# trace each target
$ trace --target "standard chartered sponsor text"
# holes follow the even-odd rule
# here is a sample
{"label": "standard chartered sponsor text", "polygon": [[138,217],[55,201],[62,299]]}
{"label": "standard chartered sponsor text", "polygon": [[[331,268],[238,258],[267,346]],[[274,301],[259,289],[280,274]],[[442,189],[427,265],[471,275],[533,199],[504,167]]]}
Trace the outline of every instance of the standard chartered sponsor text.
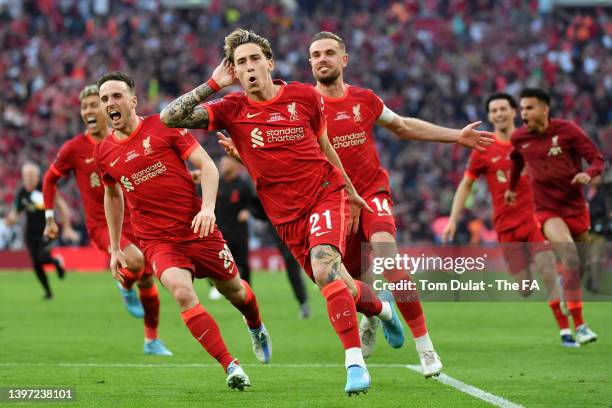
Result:
{"label": "standard chartered sponsor text", "polygon": [[305,134],[303,127],[290,127],[286,128],[276,129],[271,129],[266,131],[267,142],[284,142],[291,141],[303,138]]}
{"label": "standard chartered sponsor text", "polygon": [[134,183],[134,184],[138,185],[153,178],[166,171],[165,165],[160,161],[159,161],[154,164],[147,167],[146,168],[132,174],[131,177]]}
{"label": "standard chartered sponsor text", "polygon": [[337,136],[333,137],[332,144],[335,149],[347,147],[360,145],[365,143],[366,139],[366,135],[365,130],[361,132],[353,133],[347,135]]}

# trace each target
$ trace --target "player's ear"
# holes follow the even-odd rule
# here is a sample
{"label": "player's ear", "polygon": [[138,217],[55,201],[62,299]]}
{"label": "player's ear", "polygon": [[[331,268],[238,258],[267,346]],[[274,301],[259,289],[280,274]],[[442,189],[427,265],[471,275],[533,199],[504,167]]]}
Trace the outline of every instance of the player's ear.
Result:
{"label": "player's ear", "polygon": [[268,59],[268,66],[269,72],[273,72],[275,68],[275,63],[273,59]]}
{"label": "player's ear", "polygon": [[349,55],[348,53],[344,53],[344,55],[342,57],[342,67],[345,69],[348,63]]}
{"label": "player's ear", "polygon": [[134,95],[136,94],[132,95],[131,101],[132,107],[133,108],[135,109],[137,106],[138,100],[136,95]]}

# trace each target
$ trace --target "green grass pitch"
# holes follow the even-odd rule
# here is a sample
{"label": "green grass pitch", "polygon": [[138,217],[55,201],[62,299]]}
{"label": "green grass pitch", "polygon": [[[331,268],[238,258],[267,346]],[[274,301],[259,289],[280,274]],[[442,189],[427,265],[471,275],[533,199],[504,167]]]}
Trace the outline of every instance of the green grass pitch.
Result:
{"label": "green grass pitch", "polygon": [[[408,407],[477,407],[490,405],[435,380],[425,380],[421,375],[401,365],[419,363],[409,331],[403,348],[395,351],[386,345],[383,336],[379,332],[377,351],[368,361],[373,382],[369,394],[350,398],[344,395],[343,351],[329,324],[322,298],[312,285],[308,284],[313,312],[310,320],[297,320],[298,310],[285,277],[280,274],[255,273],[253,286],[258,298],[263,317],[273,339],[273,356],[271,364],[262,367],[253,357],[246,328],[238,311],[224,300],[214,302],[207,300],[207,282],[195,281],[203,304],[217,320],[231,353],[241,360],[253,384],[244,392],[228,390],[222,370],[192,337],[182,322],[176,305],[162,287],[160,336],[174,353],[173,357],[155,357],[142,355],[143,337],[142,322],[129,316],[123,308],[110,274],[70,274],[60,283],[54,274],[50,276],[56,299],[46,302],[32,272],[0,273],[0,387],[75,387],[76,403],[36,403],[31,406],[159,407],[206,406],[233,407],[307,407],[311,406]],[[589,303],[585,305],[585,318],[600,337],[598,342],[576,349],[561,348],[550,310],[545,303],[428,303],[424,304],[431,336],[445,365],[445,373],[461,381],[526,407],[612,407],[612,303]]]}

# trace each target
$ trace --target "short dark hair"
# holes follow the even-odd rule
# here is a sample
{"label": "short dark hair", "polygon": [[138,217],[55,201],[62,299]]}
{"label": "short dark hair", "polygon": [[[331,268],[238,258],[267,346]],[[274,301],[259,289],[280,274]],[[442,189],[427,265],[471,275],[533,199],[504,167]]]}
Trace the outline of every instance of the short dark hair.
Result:
{"label": "short dark hair", "polygon": [[501,99],[507,100],[509,104],[512,109],[517,109],[518,105],[516,101],[510,94],[502,92],[498,92],[491,95],[486,99],[485,106],[485,110],[488,114],[489,110],[490,101]]}
{"label": "short dark hair", "polygon": [[550,97],[548,93],[542,89],[538,88],[524,88],[520,94],[520,98],[528,98],[532,97],[535,98],[549,106],[550,106],[551,101]]}
{"label": "short dark hair", "polygon": [[343,51],[347,50],[346,49],[346,46],[344,40],[338,35],[334,33],[327,31],[322,31],[317,33],[311,38],[310,44],[315,43],[313,42],[325,39],[331,39],[337,41]]}
{"label": "short dark hair", "polygon": [[251,43],[258,45],[267,59],[272,60],[274,57],[269,40],[266,38],[257,34],[252,31],[239,28],[237,28],[224,38],[224,56],[234,65],[234,51],[241,45]]}
{"label": "short dark hair", "polygon": [[135,82],[133,78],[127,74],[123,72],[119,71],[113,71],[103,75],[98,79],[97,84],[98,88],[101,88],[102,84],[108,81],[114,80],[124,82],[128,87],[132,94],[135,93]]}

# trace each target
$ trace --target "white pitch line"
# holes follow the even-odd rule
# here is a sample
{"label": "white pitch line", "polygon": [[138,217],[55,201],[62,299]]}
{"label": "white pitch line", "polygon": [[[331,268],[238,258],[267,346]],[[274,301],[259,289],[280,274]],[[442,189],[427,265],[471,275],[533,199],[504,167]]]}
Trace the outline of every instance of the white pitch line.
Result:
{"label": "white pitch line", "polygon": [[[462,382],[443,373],[436,377],[432,377],[442,383],[450,386],[464,393],[487,402],[495,406],[502,408],[524,408],[522,405],[514,403],[499,396],[495,395],[473,386]],[[406,367],[415,372],[422,373],[420,366],[414,365],[407,365]]]}
{"label": "white pitch line", "polygon": [[[21,367],[25,366],[34,367],[86,367],[109,368],[149,368],[153,367],[158,368],[217,368],[219,364],[187,363],[182,364],[172,363],[0,363],[0,367]],[[438,377],[434,377],[437,381],[450,386],[461,392],[490,403],[495,406],[502,408],[525,408],[521,405],[517,404],[468,384],[462,382],[443,373]],[[260,364],[242,364],[246,367],[279,368],[345,368],[344,364],[331,364],[315,363],[293,364],[289,363],[285,364],[272,364],[264,366]],[[371,368],[395,368],[408,369],[421,374],[421,367],[416,365],[394,364],[367,364]]]}

